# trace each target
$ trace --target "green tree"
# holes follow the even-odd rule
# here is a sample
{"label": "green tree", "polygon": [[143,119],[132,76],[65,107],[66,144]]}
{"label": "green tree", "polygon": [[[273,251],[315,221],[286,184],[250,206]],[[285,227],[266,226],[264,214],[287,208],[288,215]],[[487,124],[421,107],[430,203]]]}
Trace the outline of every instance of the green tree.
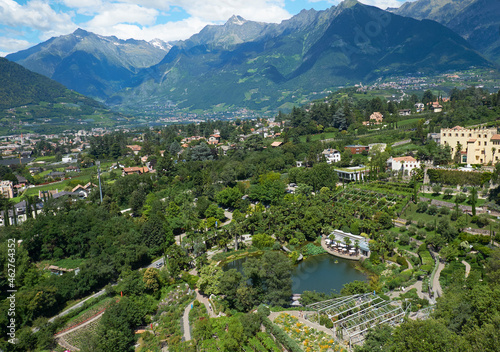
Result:
{"label": "green tree", "polygon": [[221,206],[226,207],[234,208],[236,202],[240,200],[242,196],[242,194],[238,188],[236,187],[230,188],[232,187],[228,187],[216,194],[216,200]]}
{"label": "green tree", "polygon": [[260,249],[273,247],[272,246],[275,241],[270,235],[263,233],[259,234],[256,234],[252,236],[252,245]]}
{"label": "green tree", "polygon": [[199,274],[199,280],[197,281],[197,285],[203,293],[209,296],[213,294],[218,295],[222,292],[220,288],[220,283],[223,276],[223,271],[221,267],[216,263],[212,263],[212,264],[204,266],[201,270]]}
{"label": "green tree", "polygon": [[438,351],[447,352],[464,351],[468,350],[462,338],[456,334],[452,332],[442,323],[433,319],[425,320],[409,320],[394,329],[390,345],[389,351],[400,352],[398,351],[417,352],[433,352]]}

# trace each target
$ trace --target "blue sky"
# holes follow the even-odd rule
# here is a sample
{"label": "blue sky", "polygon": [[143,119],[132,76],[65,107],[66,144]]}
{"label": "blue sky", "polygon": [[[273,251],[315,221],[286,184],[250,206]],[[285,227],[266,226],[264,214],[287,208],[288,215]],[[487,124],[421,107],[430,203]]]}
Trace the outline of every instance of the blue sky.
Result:
{"label": "blue sky", "polygon": [[[0,56],[28,48],[52,37],[68,34],[80,28],[105,36],[113,35],[122,39],[131,38],[149,40],[157,38],[167,41],[185,39],[198,32],[207,24],[222,24],[235,13],[248,20],[277,23],[289,18],[304,9],[322,10],[337,4],[340,0],[164,0],[0,0]],[[399,6],[404,0],[359,0],[360,2],[382,8]]]}

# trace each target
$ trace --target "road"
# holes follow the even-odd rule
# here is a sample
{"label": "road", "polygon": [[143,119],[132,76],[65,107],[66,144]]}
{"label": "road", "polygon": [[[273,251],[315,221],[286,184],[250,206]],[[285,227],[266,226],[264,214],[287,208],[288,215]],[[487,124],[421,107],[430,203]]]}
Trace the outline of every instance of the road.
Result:
{"label": "road", "polygon": [[[53,322],[54,320],[67,314],[74,310],[82,307],[86,301],[87,301],[93,298],[96,298],[106,293],[104,288],[96,293],[86,298],[80,302],[71,307],[67,309],[55,316],[49,319],[49,322]],[[147,268],[156,267],[160,262],[162,267],[164,264],[164,258],[162,257],[149,265],[145,267],[140,268],[139,270]],[[116,283],[112,285],[115,287]]]}

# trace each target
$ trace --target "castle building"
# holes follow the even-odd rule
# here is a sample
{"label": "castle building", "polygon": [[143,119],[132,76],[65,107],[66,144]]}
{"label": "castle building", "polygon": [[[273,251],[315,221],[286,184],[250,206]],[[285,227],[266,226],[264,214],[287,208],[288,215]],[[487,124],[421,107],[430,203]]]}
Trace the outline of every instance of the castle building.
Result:
{"label": "castle building", "polygon": [[460,148],[460,162],[468,164],[496,164],[500,159],[500,135],[495,127],[491,128],[484,128],[486,127],[468,129],[460,126],[456,126],[452,128],[441,129],[440,134],[440,141],[441,145],[449,145],[451,149],[452,157],[456,155],[458,146]]}

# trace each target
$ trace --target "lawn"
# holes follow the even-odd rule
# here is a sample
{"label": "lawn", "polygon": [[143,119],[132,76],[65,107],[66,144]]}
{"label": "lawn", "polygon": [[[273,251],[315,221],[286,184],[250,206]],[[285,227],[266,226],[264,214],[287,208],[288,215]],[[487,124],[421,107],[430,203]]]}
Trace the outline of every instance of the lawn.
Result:
{"label": "lawn", "polygon": [[405,126],[417,123],[423,117],[419,117],[417,118],[413,118],[400,121],[397,123],[399,127]]}
{"label": "lawn", "polygon": [[74,269],[80,266],[84,261],[83,259],[73,259],[65,258],[67,259],[62,259],[54,263],[53,264],[59,267],[69,269]]}
{"label": "lawn", "polygon": [[[434,215],[430,215],[426,213],[419,213],[415,210],[417,210],[417,205],[411,202],[410,204],[402,214],[401,213],[401,218],[406,219],[410,219],[415,222],[417,222],[420,220],[424,221],[424,223],[435,222],[439,222],[439,219],[443,217],[450,219],[448,215],[444,215],[438,214]],[[480,228],[474,223],[470,222],[471,217],[467,214],[466,216],[468,223],[467,227],[476,228]],[[450,220],[450,224],[455,227],[456,222]],[[487,227],[482,228],[486,229]],[[450,210],[450,212],[452,211],[454,210]]]}
{"label": "lawn", "polygon": [[[435,195],[432,193],[420,193],[419,195],[427,198],[442,201],[448,202],[454,204],[455,204],[455,195],[450,198],[443,198],[446,196],[442,193],[437,195]],[[476,203],[476,207],[480,207],[486,203],[487,203],[487,199],[483,198],[478,198],[477,202]],[[467,199],[464,201],[459,203],[459,205],[462,205],[471,206]]]}

